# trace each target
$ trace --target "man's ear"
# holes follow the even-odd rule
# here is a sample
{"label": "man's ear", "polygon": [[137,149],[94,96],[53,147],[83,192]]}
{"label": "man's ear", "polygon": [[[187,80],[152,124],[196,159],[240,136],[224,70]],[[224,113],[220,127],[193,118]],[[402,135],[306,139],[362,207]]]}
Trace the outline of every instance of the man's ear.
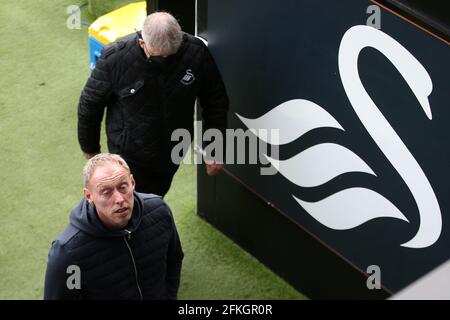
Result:
{"label": "man's ear", "polygon": [[87,201],[91,204],[93,204],[93,200],[91,192],[90,193],[89,189],[85,188],[83,189],[83,193]]}
{"label": "man's ear", "polygon": [[135,182],[134,178],[132,174],[130,174],[131,185],[134,192],[135,188]]}
{"label": "man's ear", "polygon": [[138,42],[139,40],[139,44],[141,48],[144,48],[144,45],[145,43],[143,39],[139,39]]}

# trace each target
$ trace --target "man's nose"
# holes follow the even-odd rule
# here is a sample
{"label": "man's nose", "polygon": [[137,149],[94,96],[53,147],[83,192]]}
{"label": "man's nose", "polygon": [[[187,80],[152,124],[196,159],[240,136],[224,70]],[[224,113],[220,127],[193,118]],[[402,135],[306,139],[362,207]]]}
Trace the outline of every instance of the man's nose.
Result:
{"label": "man's nose", "polygon": [[117,190],[115,190],[114,193],[114,202],[117,204],[119,204],[123,203],[125,199],[124,198],[123,194]]}

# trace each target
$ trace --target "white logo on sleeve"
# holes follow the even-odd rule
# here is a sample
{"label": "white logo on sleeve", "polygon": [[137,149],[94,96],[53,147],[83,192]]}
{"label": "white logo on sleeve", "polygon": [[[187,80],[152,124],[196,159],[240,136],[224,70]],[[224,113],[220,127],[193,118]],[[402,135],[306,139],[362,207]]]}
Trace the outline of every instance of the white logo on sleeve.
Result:
{"label": "white logo on sleeve", "polygon": [[181,83],[185,85],[189,85],[193,83],[195,81],[195,77],[191,69],[187,69],[185,74],[181,80],[180,81]]}

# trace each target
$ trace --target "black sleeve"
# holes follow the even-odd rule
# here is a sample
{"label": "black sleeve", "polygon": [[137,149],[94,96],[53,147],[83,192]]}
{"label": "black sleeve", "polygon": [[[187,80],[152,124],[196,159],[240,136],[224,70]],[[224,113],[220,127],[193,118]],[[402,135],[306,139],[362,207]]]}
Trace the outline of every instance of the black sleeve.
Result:
{"label": "black sleeve", "polygon": [[202,115],[204,123],[203,127],[205,131],[211,128],[219,129],[224,135],[227,124],[227,116],[229,101],[224,83],[220,73],[216,64],[207,47],[205,45],[204,50],[202,69],[203,79],[198,97],[202,108]]}
{"label": "black sleeve", "polygon": [[74,273],[68,272],[69,265],[77,265],[71,259],[69,255],[60,244],[58,241],[54,241],[51,248],[48,256],[48,260],[45,277],[44,298],[46,300],[66,300],[81,299],[81,288],[79,289],[74,288],[70,289],[67,283],[68,281],[72,283],[69,277],[74,276]]}
{"label": "black sleeve", "polygon": [[184,255],[174,220],[169,208],[167,207],[170,214],[172,232],[167,255],[167,265],[166,278],[168,298],[169,300],[173,300],[177,299],[177,295],[179,287],[180,281],[180,277],[182,262]]}
{"label": "black sleeve", "polygon": [[111,73],[106,58],[114,48],[105,48],[101,56],[98,60],[81,94],[78,107],[78,139],[82,151],[86,153],[95,153],[100,151],[100,137],[101,123],[103,116],[105,107],[112,93]]}

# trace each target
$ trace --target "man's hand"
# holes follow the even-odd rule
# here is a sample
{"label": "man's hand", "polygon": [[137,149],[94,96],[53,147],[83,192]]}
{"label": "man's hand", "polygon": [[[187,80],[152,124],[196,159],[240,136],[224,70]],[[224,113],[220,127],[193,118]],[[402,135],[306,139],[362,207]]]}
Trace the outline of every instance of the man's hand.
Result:
{"label": "man's hand", "polygon": [[83,156],[88,160],[95,156],[96,155],[100,153],[101,152],[93,153],[84,153],[83,151]]}
{"label": "man's hand", "polygon": [[222,164],[220,164],[213,161],[210,161],[206,162],[205,160],[206,166],[206,171],[209,176],[217,176],[223,168],[225,166]]}

